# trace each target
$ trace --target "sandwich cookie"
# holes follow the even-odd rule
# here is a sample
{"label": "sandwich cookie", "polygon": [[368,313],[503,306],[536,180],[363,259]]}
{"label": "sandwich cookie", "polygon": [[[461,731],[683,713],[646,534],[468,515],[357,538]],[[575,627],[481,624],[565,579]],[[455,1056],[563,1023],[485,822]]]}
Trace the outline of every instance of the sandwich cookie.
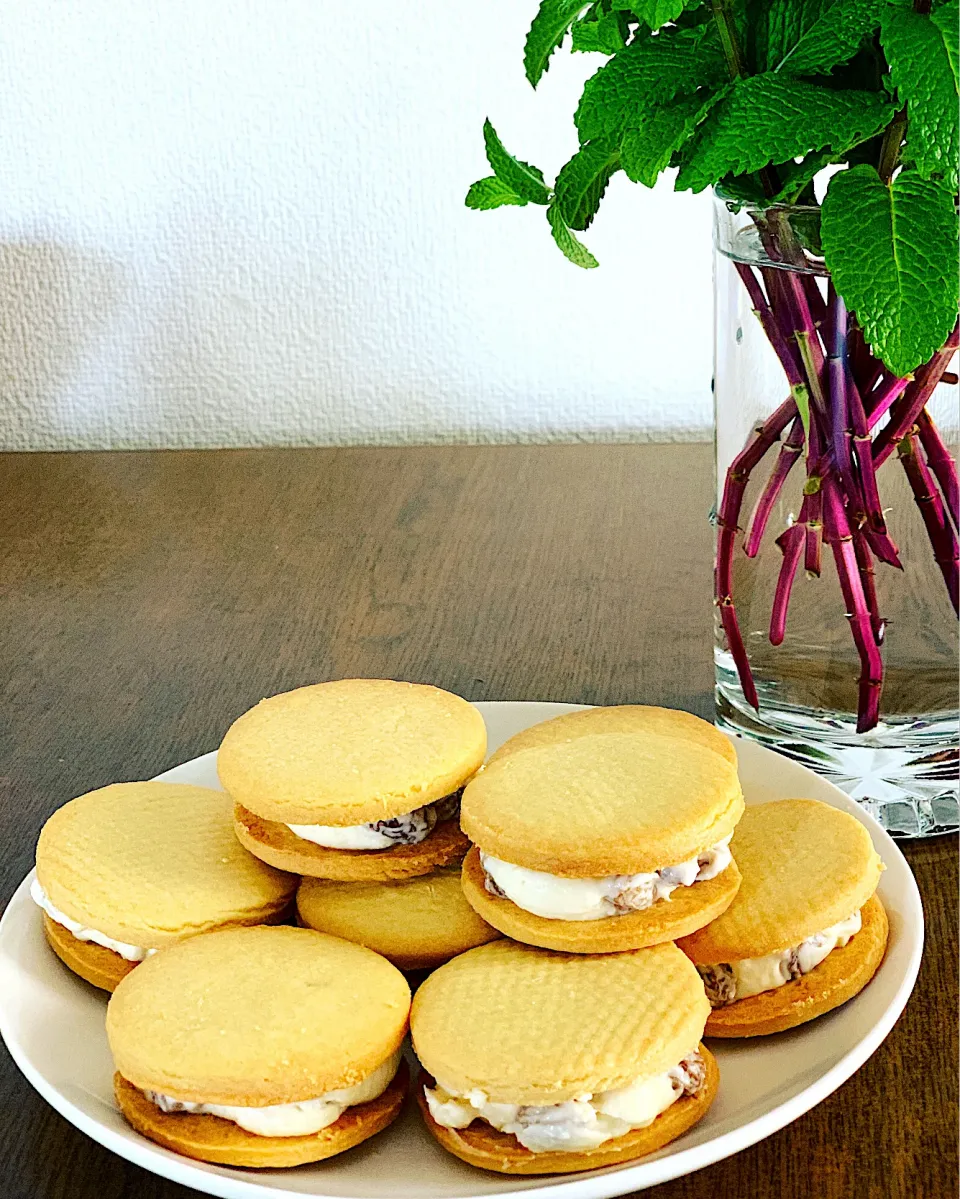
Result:
{"label": "sandwich cookie", "polygon": [[846,1002],[867,985],[882,961],[889,931],[886,913],[874,893],[883,867],[865,828],[849,814],[813,799],[793,799],[748,807],[730,845],[742,872],[742,885],[732,905],[712,923],[678,942],[694,963],[702,977],[713,1010],[705,1028],[710,1037],[745,1037],[778,1032],[802,1024]]}
{"label": "sandwich cookie", "polygon": [[273,866],[303,875],[346,881],[375,881],[419,876],[462,858],[468,846],[457,821],[461,788],[481,765],[486,749],[486,729],[479,711],[463,699],[434,687],[387,680],[354,679],[308,686],[264,700],[231,725],[217,754],[219,779],[235,802],[236,835],[247,849]]}
{"label": "sandwich cookie", "polygon": [[596,733],[651,733],[695,742],[718,753],[736,767],[737,757],[733,742],[713,725],[686,711],[646,705],[620,705],[605,707],[593,707],[564,714],[526,729],[509,739],[491,755],[491,763],[520,750],[569,740],[581,735]]}
{"label": "sandwich cookie", "polygon": [[463,865],[463,888],[468,901],[486,921],[513,939],[559,951],[582,953],[618,952],[672,940],[707,924],[731,904],[741,880],[727,844],[744,807],[736,769],[726,758],[695,742],[636,732],[583,734],[569,740],[523,749],[490,763],[464,791],[460,825],[474,844]]}
{"label": "sandwich cookie", "polygon": [[97,987],[110,991],[143,959],[185,937],[225,926],[271,923],[284,918],[299,880],[252,857],[238,844],[234,834],[232,802],[222,791],[188,785],[146,781],[111,785],[76,798],[57,810],[42,828],[36,851],[36,876],[30,892],[43,911],[45,936],[56,954],[72,971]]}
{"label": "sandwich cookie", "polygon": [[122,1114],[137,1131],[165,1148],[202,1161],[226,1165],[267,1168],[294,1166],[337,1155],[381,1131],[398,1116],[407,1087],[407,1071],[399,1052],[408,1022],[410,992],[404,977],[383,958],[362,947],[311,930],[283,927],[219,931],[183,942],[149,960],[120,984],[107,1005],[107,1036],[116,1067],[114,1090]]}
{"label": "sandwich cookie", "polygon": [[402,971],[431,970],[461,953],[501,936],[469,906],[461,888],[459,867],[446,867],[430,874],[407,880],[366,883],[347,883],[305,877],[296,895],[300,924],[361,944],[383,955]]}
{"label": "sandwich cookie", "polygon": [[557,954],[503,940],[469,951],[433,972],[415,995],[411,1018],[412,1043],[424,1069],[418,1099],[429,1130],[444,1148],[472,1165],[508,1174],[540,1174],[578,1171],[629,1161],[664,1147],[703,1117],[719,1085],[716,1061],[700,1043],[709,1008],[696,970],[672,943],[622,954],[591,956]]}

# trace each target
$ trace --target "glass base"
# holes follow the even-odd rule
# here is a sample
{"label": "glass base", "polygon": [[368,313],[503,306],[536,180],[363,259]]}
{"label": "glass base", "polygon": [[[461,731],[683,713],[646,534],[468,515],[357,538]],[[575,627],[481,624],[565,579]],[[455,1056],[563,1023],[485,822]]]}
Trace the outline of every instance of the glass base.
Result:
{"label": "glass base", "polygon": [[745,700],[729,653],[716,651],[716,722],[723,731],[748,737],[795,760],[828,779],[862,805],[894,837],[919,838],[954,832],[960,827],[960,788],[957,769],[960,758],[960,721],[955,711],[888,719],[868,734],[856,734],[854,714],[768,703],[762,694],[759,714]]}

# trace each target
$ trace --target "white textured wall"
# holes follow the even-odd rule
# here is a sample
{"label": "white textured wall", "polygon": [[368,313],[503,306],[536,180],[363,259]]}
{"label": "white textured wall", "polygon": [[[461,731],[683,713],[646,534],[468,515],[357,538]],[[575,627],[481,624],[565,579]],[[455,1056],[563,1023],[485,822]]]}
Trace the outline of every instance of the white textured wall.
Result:
{"label": "white textured wall", "polygon": [[568,265],[552,244],[542,212],[531,207],[479,214],[462,207],[466,185],[485,172],[480,125],[488,112],[511,150],[553,172],[576,146],[571,117],[581,82],[603,59],[562,55],[534,95],[522,76],[521,46],[536,0],[486,0],[479,6],[441,0],[368,0],[362,5],[305,0],[22,0],[4,7],[0,57],[0,446],[16,448],[702,436],[710,422],[709,200],[615,182],[588,241],[602,267],[587,273]]}

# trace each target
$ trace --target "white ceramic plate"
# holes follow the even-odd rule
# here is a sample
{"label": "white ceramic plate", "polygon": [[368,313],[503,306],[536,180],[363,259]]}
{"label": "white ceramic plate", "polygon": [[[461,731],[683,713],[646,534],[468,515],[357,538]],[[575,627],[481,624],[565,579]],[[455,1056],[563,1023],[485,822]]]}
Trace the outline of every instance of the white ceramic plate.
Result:
{"label": "white ceramic plate", "polygon": [[[518,1179],[474,1170],[437,1147],[411,1105],[390,1129],[350,1152],[318,1165],[285,1171],[250,1172],[195,1163],[156,1146],[129,1129],[116,1109],[112,1094],[112,1065],[104,1033],[106,997],[68,972],[45,945],[39,911],[29,899],[29,876],[14,895],[0,924],[0,1031],[16,1063],[36,1090],[71,1123],[112,1151],[154,1173],[224,1199],[282,1199],[304,1195],[329,1199],[480,1199],[487,1196],[548,1196],[552,1199],[604,1199],[649,1187],[718,1161],[770,1135],[820,1102],[855,1072],[888,1034],[911,993],[919,967],[923,935],[922,909],[916,885],[905,859],[881,826],[838,789],[797,764],[751,742],[739,741],[740,771],[747,804],[798,796],[812,796],[851,813],[868,829],[886,865],[878,891],[890,919],[890,941],[885,960],[869,987],[847,1005],[797,1030],[752,1041],[711,1043],[721,1070],[721,1089],[707,1116],[681,1139],[639,1163],[557,1178]],[[487,722],[492,748],[520,730],[577,706],[560,704],[507,702],[478,704]],[[167,771],[161,778],[217,787],[214,753]]]}

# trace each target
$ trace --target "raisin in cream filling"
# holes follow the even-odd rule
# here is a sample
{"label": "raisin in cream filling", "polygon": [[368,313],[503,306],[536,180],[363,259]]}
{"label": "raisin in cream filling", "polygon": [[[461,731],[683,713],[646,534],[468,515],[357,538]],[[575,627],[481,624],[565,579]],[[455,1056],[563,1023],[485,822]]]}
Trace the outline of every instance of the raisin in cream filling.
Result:
{"label": "raisin in cream filling", "polygon": [[476,1119],[482,1119],[499,1131],[513,1135],[521,1145],[532,1152],[577,1151],[589,1149],[639,1128],[647,1127],[664,1111],[680,1098],[699,1094],[705,1083],[705,1063],[699,1052],[694,1049],[675,1067],[665,1073],[640,1079],[628,1086],[595,1094],[587,1093],[558,1104],[528,1105],[491,1102],[482,1090],[458,1093],[440,1084],[424,1090],[430,1113],[436,1123],[447,1128],[465,1128]]}
{"label": "raisin in cream filling", "polygon": [[92,943],[113,951],[127,961],[139,962],[157,952],[156,949],[140,947],[114,939],[99,931],[85,926],[69,917],[57,908],[50,900],[36,878],[31,882],[30,893],[33,901],[56,923],[64,927],[78,940]]}
{"label": "raisin in cream filling", "polygon": [[588,878],[567,878],[518,866],[481,852],[480,858],[485,874],[485,886],[490,893],[510,900],[519,907],[542,918],[575,921],[595,920],[647,909],[659,901],[668,899],[674,890],[714,878],[731,863],[729,836],[689,860],[648,873]]}
{"label": "raisin in cream filling", "polygon": [[845,946],[863,926],[859,909],[849,917],[806,939],[796,946],[764,956],[731,962],[697,966],[712,1008],[722,1007],[741,999],[780,987],[809,973],[822,963],[834,949]]}
{"label": "raisin in cream filling", "polygon": [[458,814],[461,790],[437,801],[396,817],[354,826],[332,826],[291,824],[286,825],[296,836],[324,847],[355,850],[376,850],[401,845],[417,844],[426,839],[438,823],[454,818]]}
{"label": "raisin in cream filling", "polygon": [[372,1101],[385,1091],[395,1076],[401,1058],[398,1050],[360,1084],[326,1093],[314,1099],[294,1103],[256,1107],[238,1106],[181,1101],[161,1093],[147,1090],[143,1092],[147,1099],[166,1113],[185,1113],[217,1116],[233,1122],[246,1131],[257,1135],[275,1137],[289,1137],[311,1135],[333,1124],[348,1107]]}

